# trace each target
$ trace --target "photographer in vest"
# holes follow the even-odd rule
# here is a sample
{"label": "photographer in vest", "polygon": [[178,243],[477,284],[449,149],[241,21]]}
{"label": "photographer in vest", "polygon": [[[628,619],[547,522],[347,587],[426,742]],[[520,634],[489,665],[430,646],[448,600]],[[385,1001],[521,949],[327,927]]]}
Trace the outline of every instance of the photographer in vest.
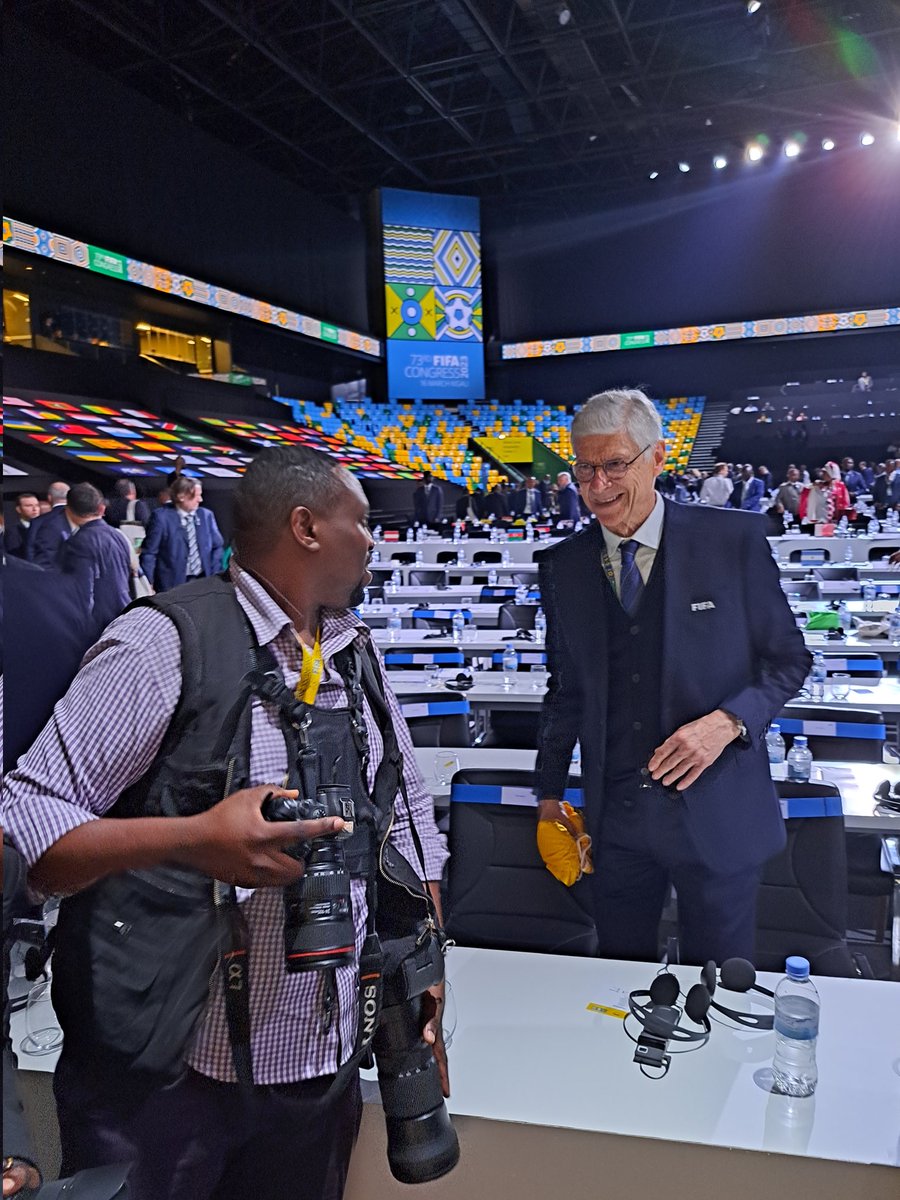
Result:
{"label": "photographer in vest", "polygon": [[[341,1196],[360,1114],[358,1064],[380,1015],[416,1013],[418,1051],[429,1063],[446,1136],[440,1172],[454,1163],[455,1142],[440,1095],[450,1094],[440,1024],[443,996],[438,883],[446,855],[402,716],[364,625],[352,611],[369,580],[368,503],[354,476],[303,446],[269,449],[254,459],[234,496],[235,558],[227,575],[201,579],[134,605],[107,628],[34,745],[5,782],[4,831],[29,863],[31,884],[45,894],[63,894],[54,959],[54,1003],[66,1037],[55,1080],[65,1173],[105,1163],[131,1161],[130,1194],[141,1200],[318,1200]],[[416,915],[418,936],[392,943],[375,922],[396,892]],[[405,1007],[391,997],[389,970],[407,967],[406,953],[433,955],[429,966],[416,959]],[[373,1046],[387,1096],[377,1032]]]}

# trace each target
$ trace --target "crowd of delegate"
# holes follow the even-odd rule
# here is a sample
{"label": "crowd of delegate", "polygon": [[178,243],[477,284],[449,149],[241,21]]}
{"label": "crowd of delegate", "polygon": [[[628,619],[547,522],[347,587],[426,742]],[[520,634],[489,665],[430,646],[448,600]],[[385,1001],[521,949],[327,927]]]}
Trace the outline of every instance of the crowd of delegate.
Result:
{"label": "crowd of delegate", "polygon": [[[357,609],[372,578],[368,502],[355,476],[302,445],[260,452],[234,490],[231,559],[197,481],[175,471],[152,509],[122,480],[108,501],[89,483],[51,485],[43,515],[38,496],[20,494],[6,555],[5,604],[15,606],[15,632],[4,663],[8,715],[3,802],[4,830],[39,893],[64,896],[55,954],[54,997],[65,1036],[54,1085],[65,1172],[127,1161],[135,1200],[234,1200],[249,1193],[280,1199],[303,1176],[309,1195],[340,1197],[361,1115],[358,1078],[332,1086],[360,1046],[365,944],[369,945],[374,855],[348,841],[350,943],[320,971],[295,972],[285,961],[283,890],[299,885],[305,865],[284,851],[345,832],[342,817],[266,821],[265,803],[295,799],[310,741],[329,785],[352,789],[359,814],[387,803],[387,838],[416,880],[431,930],[441,926],[441,880],[448,855],[389,674]],[[753,957],[756,898],[763,864],[785,844],[784,824],[769,770],[765,731],[807,677],[811,660],[773,565],[762,511],[793,511],[800,522],[846,513],[866,495],[883,515],[900,506],[900,464],[825,464],[823,476],[797,466],[777,485],[765,469],[721,464],[707,476],[666,477],[661,418],[640,391],[610,391],[593,397],[574,415],[572,471],[460,497],[457,518],[516,522],[550,514],[564,538],[536,552],[547,631],[548,682],[538,742],[536,843],[550,870],[563,842],[579,861],[588,835],[594,863],[587,862],[601,956],[645,962],[659,959],[659,922],[670,883],[677,888],[683,961]],[[173,975],[161,970],[141,988],[128,988],[130,942],[109,933],[108,913],[141,909],[144,893],[123,871],[154,879],[173,868],[228,888],[252,1007],[235,1018],[222,975],[200,956],[201,987],[191,1021],[172,1008]],[[450,1085],[442,1034],[443,982],[422,991],[420,1030],[445,1097]],[[412,518],[425,527],[452,521],[440,482],[427,473],[414,493]],[[190,928],[172,925],[163,944],[142,941],[141,960],[193,962]],[[563,800],[575,743],[581,746],[585,804],[582,824]],[[165,1057],[166,1072],[144,1070],[148,1046]],[[749,563],[757,581],[751,603],[740,582]],[[137,559],[126,532],[146,525]],[[228,719],[233,757],[218,753]],[[665,638],[670,613],[678,614],[678,639]],[[249,1078],[255,1085],[252,1107],[241,1088]],[[146,602],[121,613],[134,595]]]}

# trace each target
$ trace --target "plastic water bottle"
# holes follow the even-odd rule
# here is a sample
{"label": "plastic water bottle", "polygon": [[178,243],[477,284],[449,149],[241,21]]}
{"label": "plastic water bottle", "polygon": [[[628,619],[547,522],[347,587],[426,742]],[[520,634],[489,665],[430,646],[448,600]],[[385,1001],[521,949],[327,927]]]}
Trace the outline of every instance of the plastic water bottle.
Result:
{"label": "plastic water bottle", "polygon": [[804,783],[809,781],[812,767],[812,754],[808,748],[807,737],[803,735],[795,735],[791,749],[786,756],[787,766],[787,777],[790,782]]}
{"label": "plastic water bottle", "polygon": [[810,697],[815,702],[821,702],[824,698],[827,670],[824,657],[820,651],[813,654],[813,661],[810,676]]}
{"label": "plastic water bottle", "polygon": [[900,605],[897,605],[890,615],[888,631],[888,639],[891,645],[900,645]]}
{"label": "plastic water bottle", "polygon": [[496,586],[498,581],[498,574],[496,569],[491,569],[488,574],[488,582],[489,586]]}
{"label": "plastic water bottle", "polygon": [[786,752],[784,739],[781,733],[781,728],[779,724],[773,722],[770,726],[766,736],[766,745],[770,764],[780,764],[785,762]]}
{"label": "plastic water bottle", "polygon": [[459,543],[461,540],[461,526],[459,521],[454,522],[453,543]]}
{"label": "plastic water bottle", "polygon": [[877,518],[873,516],[868,523],[867,532],[870,537],[877,535],[880,530],[880,524]]}
{"label": "plastic water bottle", "polygon": [[526,542],[534,542],[534,529],[532,520],[529,518],[526,524]]}
{"label": "plastic water bottle", "polygon": [[798,1097],[810,1096],[814,1093],[817,1083],[816,1046],[819,1028],[820,1003],[818,993],[809,976],[809,961],[803,957],[793,956],[786,959],[786,974],[776,987],[774,995],[774,1025],[776,1041],[773,1069],[775,1090],[782,1094]]}
{"label": "plastic water bottle", "polygon": [[420,564],[424,562],[424,552],[420,549],[416,551],[416,563]]}
{"label": "plastic water bottle", "polygon": [[413,528],[411,526],[407,528],[406,535],[406,542],[409,543],[413,541],[415,536]]}
{"label": "plastic water bottle", "polygon": [[848,539],[845,544],[844,557],[844,562],[849,564],[853,562],[853,554],[852,541],[850,540],[850,536],[848,533]]}
{"label": "plastic water bottle", "polygon": [[377,544],[372,550],[370,558],[370,562],[375,563],[381,563],[381,553]]}
{"label": "plastic water bottle", "polygon": [[546,630],[547,626],[546,617],[542,608],[539,608],[535,617],[534,631],[537,642],[544,643],[546,638]]}
{"label": "plastic water bottle", "polygon": [[841,630],[845,637],[853,631],[853,620],[852,615],[846,602],[842,600],[839,605],[838,610],[838,616]]}
{"label": "plastic water bottle", "polygon": [[457,564],[466,564],[466,551],[464,546],[460,546],[460,548],[457,554]]}
{"label": "plastic water bottle", "polygon": [[458,610],[454,612],[452,619],[452,635],[454,642],[458,643],[462,642],[465,625],[465,618],[462,612]]}
{"label": "plastic water bottle", "polygon": [[402,581],[402,577],[399,569],[395,568],[392,572],[390,581],[391,585],[391,590],[396,592],[401,585]]}
{"label": "plastic water bottle", "polygon": [[581,763],[581,755],[580,742],[576,741],[571,754],[570,761],[571,767],[580,767]]}
{"label": "plastic water bottle", "polygon": [[847,536],[849,524],[847,516],[843,515],[840,520],[837,527],[838,535],[842,537]]}
{"label": "plastic water bottle", "polygon": [[862,589],[862,596],[864,603],[865,611],[872,612],[873,606],[877,593],[876,583],[872,579],[863,580]]}
{"label": "plastic water bottle", "polygon": [[507,644],[504,650],[502,660],[502,668],[504,673],[503,684],[503,689],[508,691],[512,688],[513,677],[516,673],[518,668],[518,654],[511,644]]}
{"label": "plastic water bottle", "polygon": [[509,565],[511,560],[510,552],[508,547],[504,547],[502,554],[502,561],[503,565]]}
{"label": "plastic water bottle", "polygon": [[393,607],[387,621],[389,641],[394,643],[399,639],[402,628],[402,620],[398,607]]}
{"label": "plastic water bottle", "polygon": [[373,538],[376,543],[381,542],[382,538],[382,527],[379,523],[375,528],[373,532]]}

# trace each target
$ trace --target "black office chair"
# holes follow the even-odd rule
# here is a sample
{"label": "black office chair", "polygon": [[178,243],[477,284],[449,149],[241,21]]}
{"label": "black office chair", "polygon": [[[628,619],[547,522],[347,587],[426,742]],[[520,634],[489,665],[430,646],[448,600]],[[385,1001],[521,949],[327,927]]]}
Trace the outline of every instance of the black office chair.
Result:
{"label": "black office chair", "polygon": [[836,566],[824,568],[813,568],[813,574],[817,580],[826,582],[849,581],[854,581],[858,579],[858,569],[854,566]]}
{"label": "black office chair", "polygon": [[385,597],[385,585],[373,583],[367,586],[366,591],[369,603],[370,602],[375,599],[380,599],[383,601]]}
{"label": "black office chair", "polygon": [[429,692],[403,697],[400,702],[401,712],[408,725],[414,746],[455,747],[467,747],[471,745],[471,734],[469,724],[470,705],[466,697],[448,692],[439,693]]}
{"label": "black office chair", "polygon": [[[589,881],[586,877],[568,889],[550,874],[540,857],[536,844],[536,811],[532,803],[516,803],[516,792],[524,799],[534,791],[533,773],[466,769],[453,776],[451,796],[446,926],[449,936],[461,945],[500,949],[588,956],[596,955],[597,943]],[[581,785],[579,779],[569,779],[566,796],[574,803]]]}
{"label": "black office chair", "polygon": [[535,620],[539,606],[534,604],[519,605],[513,601],[504,603],[500,606],[498,613],[498,629],[517,629],[534,630]]}
{"label": "black office chair", "polygon": [[391,561],[395,564],[411,564],[417,561],[415,552],[403,551],[391,553]]}
{"label": "black office chair", "polygon": [[841,656],[830,654],[826,650],[823,654],[825,662],[827,675],[831,676],[836,673],[843,673],[848,674],[854,679],[860,679],[874,681],[883,678],[885,672],[883,659],[877,653],[861,652],[850,652]]}
{"label": "black office chair", "polygon": [[458,611],[462,613],[467,624],[471,623],[472,617],[471,610],[463,608],[457,609],[440,607],[434,609],[427,607],[413,609],[411,616],[412,628],[426,628],[434,631],[451,632],[454,612]]}
{"label": "black office chair", "polygon": [[385,649],[384,656],[385,667],[390,670],[420,670],[424,667],[437,665],[442,668],[454,668],[461,669],[466,665],[462,650],[400,651]]}
{"label": "black office chair", "polygon": [[536,588],[538,583],[537,576],[534,572],[522,571],[513,571],[510,576],[511,582],[518,586],[525,586]]}
{"label": "black office chair", "polygon": [[502,553],[495,551],[476,551],[472,557],[473,564],[499,564],[502,560]]}
{"label": "black office chair", "polygon": [[[810,960],[812,974],[852,978],[859,974],[846,941],[848,880],[844,825],[838,787],[828,784],[801,784],[782,782],[775,784],[786,815],[787,843],[783,851],[768,862],[763,869],[758,898],[755,966],[760,970],[783,972],[786,957],[799,954]],[[789,815],[806,812],[814,815]]]}
{"label": "black office chair", "polygon": [[[831,708],[824,705],[792,706],[783,710],[776,719],[788,748],[793,745],[793,738],[800,733],[807,736],[809,748],[814,758],[829,760],[882,763],[883,759],[883,747],[887,736],[883,715],[875,710]],[[834,732],[824,732],[821,727],[826,723]]]}
{"label": "black office chair", "polygon": [[515,598],[517,587],[514,585],[498,584],[500,585],[486,585],[481,588],[480,597],[480,602],[508,601]]}
{"label": "black office chair", "polygon": [[440,563],[453,564],[458,564],[458,551],[439,551],[436,555],[436,561]]}
{"label": "black office chair", "polygon": [[800,601],[818,600],[819,596],[818,582],[799,580],[781,580],[781,586],[786,595],[796,595]]}
{"label": "black office chair", "polygon": [[430,569],[418,569],[409,572],[409,581],[410,585],[424,587],[438,587],[446,584],[446,574],[444,570]]}

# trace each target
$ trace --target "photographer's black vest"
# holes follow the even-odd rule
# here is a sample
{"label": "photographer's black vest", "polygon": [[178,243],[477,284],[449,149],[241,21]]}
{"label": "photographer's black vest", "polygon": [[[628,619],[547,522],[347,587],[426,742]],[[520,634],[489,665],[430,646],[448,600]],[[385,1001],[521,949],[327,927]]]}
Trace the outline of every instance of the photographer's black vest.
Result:
{"label": "photographer's black vest", "polygon": [[[175,865],[109,876],[61,902],[52,996],[69,1049],[122,1068],[162,1078],[171,1076],[206,1002],[211,966],[229,943],[220,914],[223,886],[196,871]],[[297,786],[298,724],[313,711],[293,699],[267,647],[261,648],[226,576],[195,581],[130,606],[156,608],[174,622],[181,640],[181,694],[159,751],[143,777],[125,791],[107,815],[116,818],[190,816],[206,810],[234,792],[249,786],[252,695],[274,704],[285,736],[290,786]],[[343,765],[337,782],[351,782],[357,809],[357,832],[343,844],[349,873],[367,877],[370,913],[369,930],[359,972],[376,972],[409,951],[415,937],[395,942],[394,953],[380,951],[373,923],[377,895],[373,843],[386,837],[398,791],[405,795],[400,754],[375,662],[352,646],[335,656],[335,664],[347,684],[350,709],[316,713],[308,734],[321,733],[323,746],[339,745]],[[407,897],[401,930],[432,912],[429,895],[400,854],[387,843],[380,852],[381,871],[408,881],[395,891]],[[370,799],[366,781],[366,749],[361,706],[364,693],[385,741]],[[228,1023],[239,1077],[249,1075],[249,1008]],[[231,926],[243,924],[238,905],[231,903]],[[386,925],[381,938],[396,936]],[[334,775],[333,755],[325,770]],[[354,735],[348,748],[347,723]]]}

